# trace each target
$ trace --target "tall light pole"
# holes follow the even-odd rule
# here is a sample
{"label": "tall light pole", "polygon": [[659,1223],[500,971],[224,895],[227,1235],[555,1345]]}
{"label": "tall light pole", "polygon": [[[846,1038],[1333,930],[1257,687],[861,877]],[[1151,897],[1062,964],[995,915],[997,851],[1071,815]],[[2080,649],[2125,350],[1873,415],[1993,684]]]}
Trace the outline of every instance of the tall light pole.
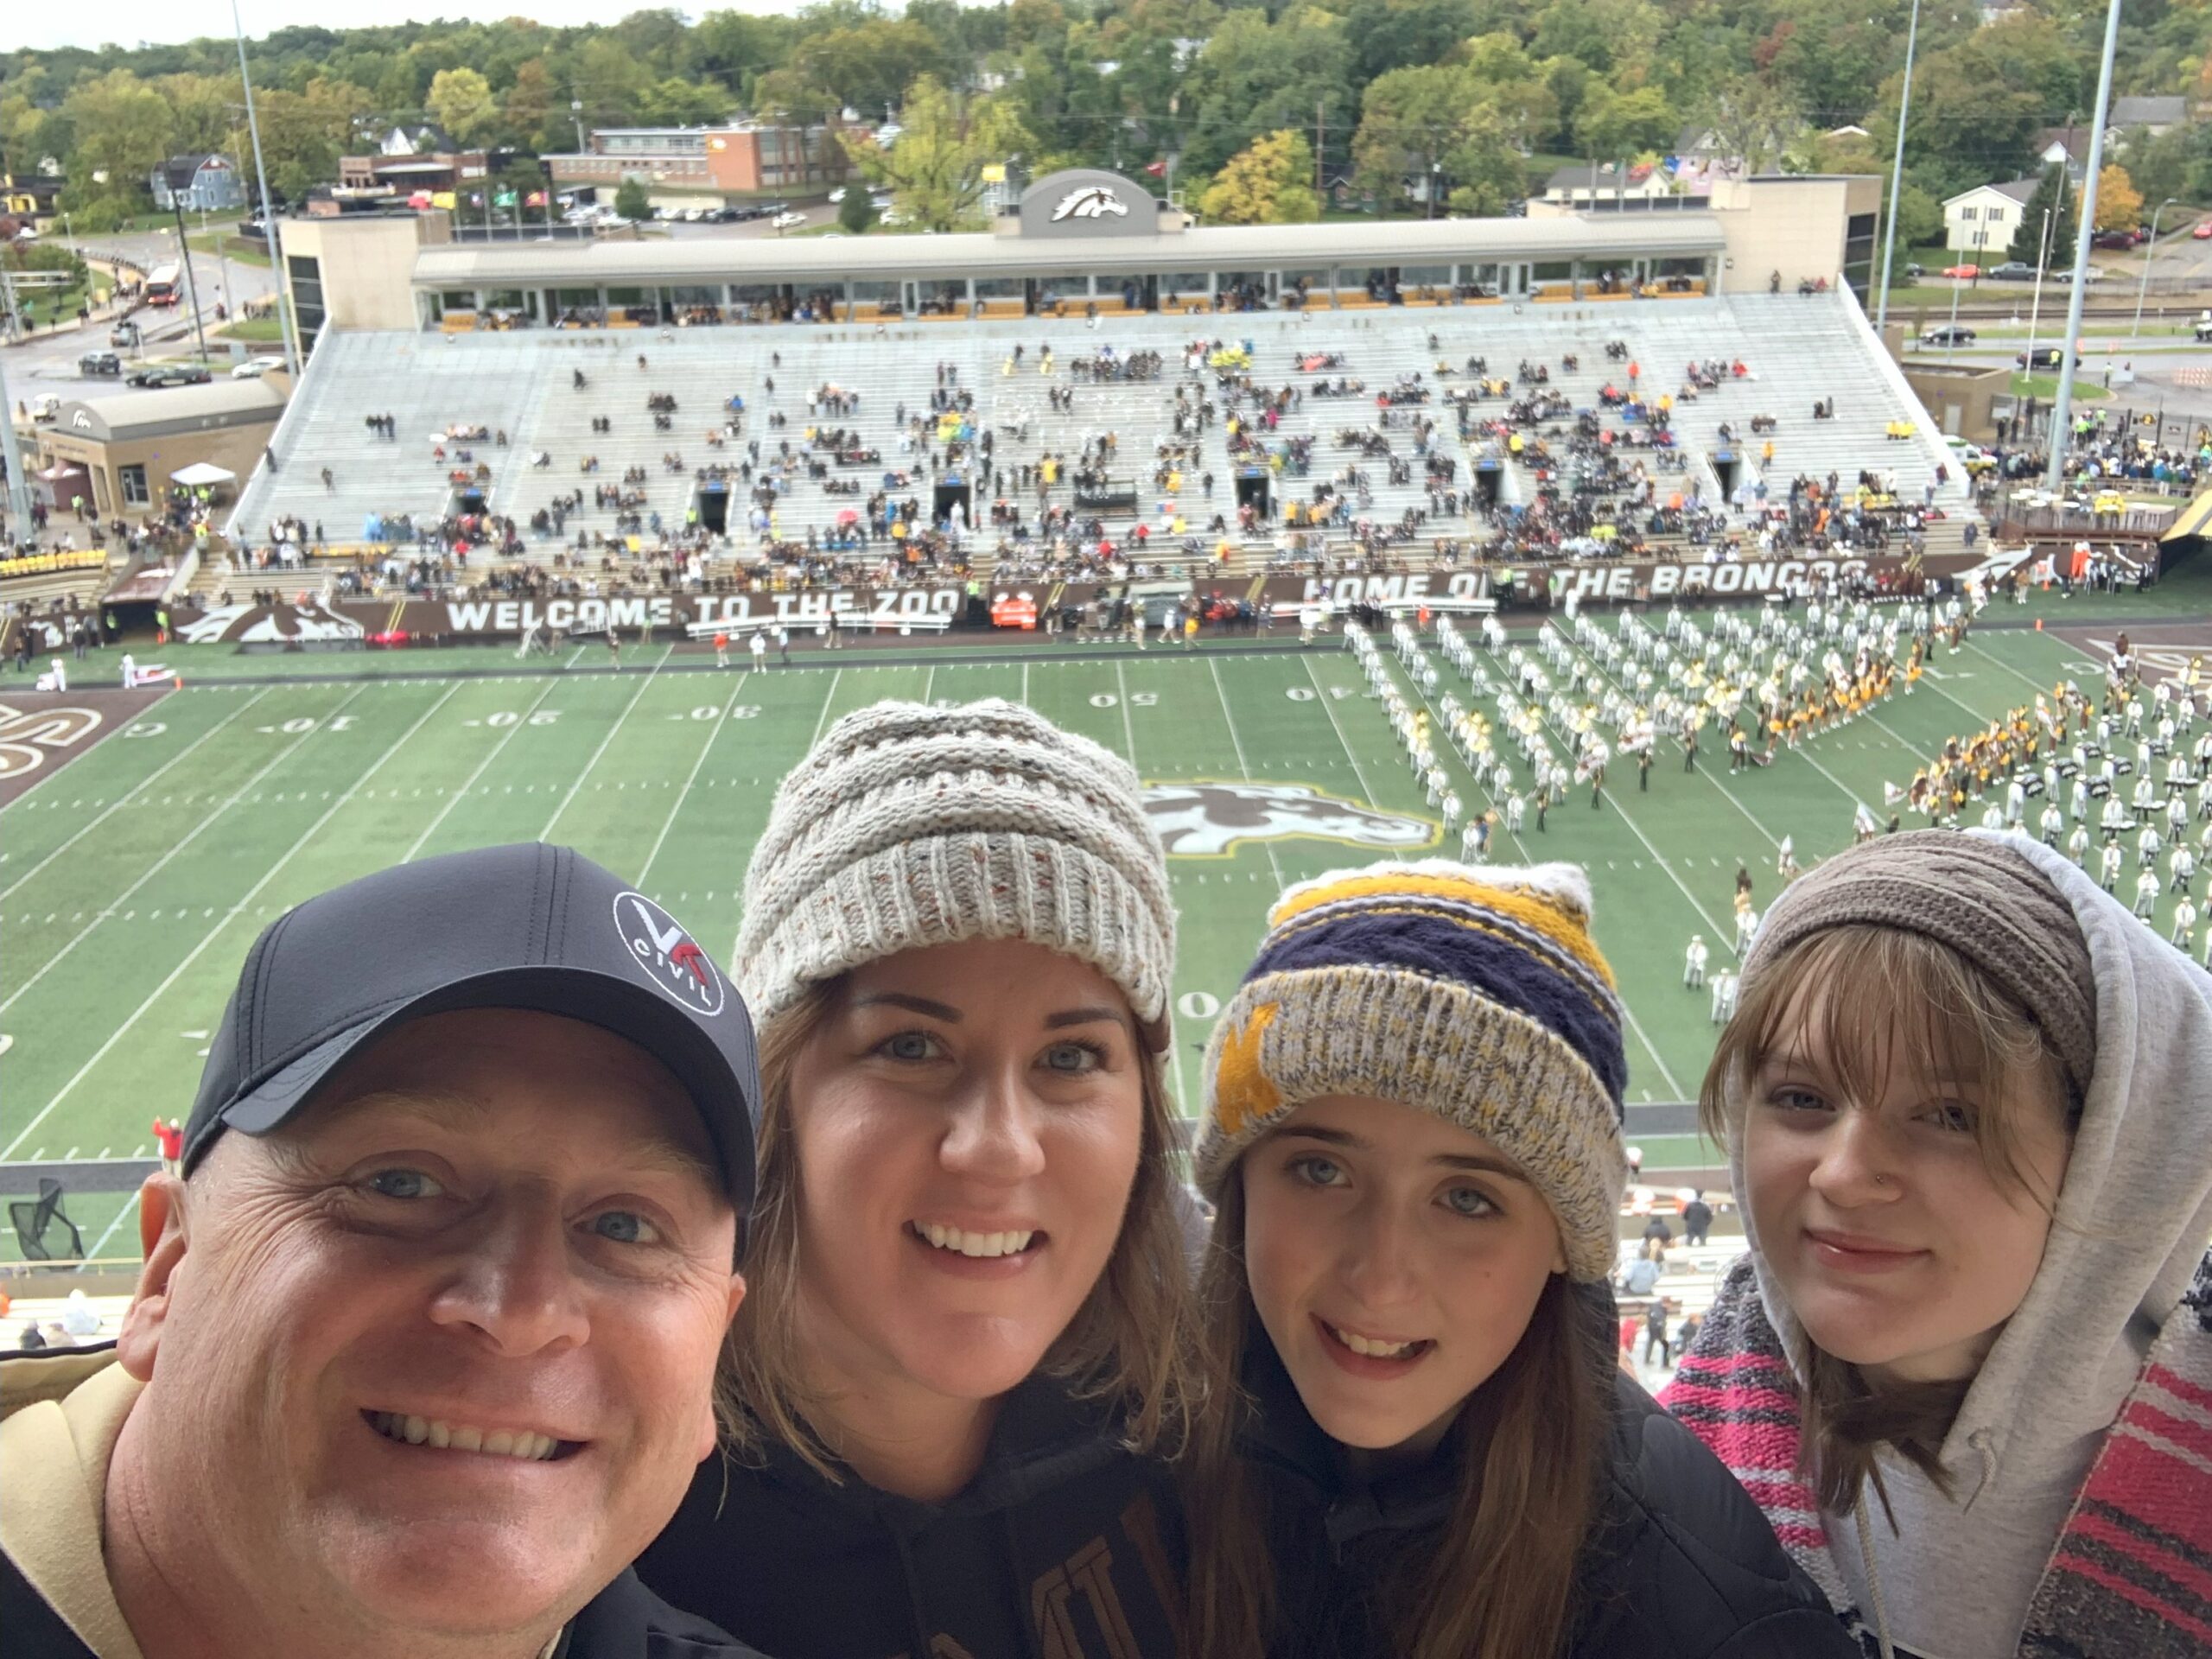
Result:
{"label": "tall light pole", "polygon": [[0,361],[0,454],[3,454],[8,474],[8,489],[13,539],[20,544],[28,545],[31,540],[33,523],[31,493],[24,459],[6,388],[4,363]]}
{"label": "tall light pole", "polygon": [[[2024,370],[2026,376],[2031,376],[2036,367],[2036,340],[2044,268],[2049,256],[2049,237],[2054,210],[2047,207],[2043,213],[2038,240],[2038,251]],[[2018,421],[2018,409],[2016,402],[2015,410],[2016,427]]]}
{"label": "tall light pole", "polygon": [[1891,283],[1901,183],[1903,151],[1909,113],[1912,73],[1916,45],[1917,22],[1920,13],[1920,0],[1913,0],[1890,190],[1889,212],[1876,322],[1878,334],[1885,325]]}
{"label": "tall light pole", "polygon": [[280,340],[288,373],[296,386],[300,368],[295,323],[287,298],[286,270],[278,225],[271,208],[243,35],[237,0],[232,0],[233,20],[248,122],[253,151],[265,242],[270,252],[280,329]]}
{"label": "tall light pole", "polygon": [[2150,236],[2146,241],[2143,270],[2139,283],[2139,293],[2131,334],[2131,340],[2139,337],[2140,321],[2152,257],[2154,254],[2158,219],[2165,206],[2179,204],[2179,198],[2166,198],[2159,204],[2154,213]]}
{"label": "tall light pole", "polygon": [[2111,96],[2122,0],[2109,0],[2099,82],[2087,162],[2059,384],[2053,406],[2044,488],[2056,496],[2062,492],[2073,392],[2086,291],[2088,257],[2094,234],[2096,200]]}

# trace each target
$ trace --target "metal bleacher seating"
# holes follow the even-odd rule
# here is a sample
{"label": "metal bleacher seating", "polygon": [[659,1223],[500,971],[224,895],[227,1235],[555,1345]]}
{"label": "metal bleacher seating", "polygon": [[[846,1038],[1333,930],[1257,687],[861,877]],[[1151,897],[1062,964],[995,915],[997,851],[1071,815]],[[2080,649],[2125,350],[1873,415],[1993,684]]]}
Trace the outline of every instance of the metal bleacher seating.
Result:
{"label": "metal bleacher seating", "polygon": [[[861,396],[853,415],[820,423],[851,429],[882,464],[836,469],[859,478],[861,496],[830,494],[801,474],[777,510],[785,538],[828,529],[880,486],[884,471],[918,467],[919,454],[901,454],[898,406],[925,411],[942,362],[956,366],[979,430],[992,429],[1001,468],[1054,452],[1074,466],[1085,440],[1111,429],[1120,439],[1116,481],[1135,485],[1138,512],[1156,524],[1160,500],[1151,476],[1156,444],[1172,440],[1184,348],[1198,339],[1249,344],[1259,384],[1311,385],[1297,355],[1337,351],[1364,398],[1306,399],[1274,435],[1316,439],[1310,478],[1280,480],[1277,499],[1300,499],[1348,461],[1369,475],[1373,503],[1361,513],[1378,524],[1429,500],[1417,465],[1410,483],[1391,486],[1381,461],[1338,448],[1339,426],[1371,426],[1376,391],[1418,372],[1438,390],[1467,384],[1465,373],[1439,383],[1438,359],[1459,365],[1472,355],[1509,379],[1522,358],[1549,365],[1552,382],[1580,409],[1625,370],[1604,348],[1622,339],[1641,369],[1640,390],[1680,393],[1691,360],[1743,360],[1749,375],[1676,404],[1674,428],[1708,502],[1719,493],[1708,459],[1728,421],[1739,435],[1738,455],[1756,474],[1761,440],[1748,434],[1753,414],[1777,418],[1770,495],[1798,474],[1894,469],[1900,497],[1916,502],[1946,457],[1943,442],[1848,296],[1740,296],[1664,302],[988,320],[954,326],[894,323],[486,334],[335,333],[325,336],[276,438],[281,470],[254,473],[231,522],[232,538],[260,544],[280,516],[320,524],[334,545],[360,540],[371,518],[398,514],[434,521],[450,509],[456,448],[493,470],[486,500],[522,524],[556,495],[582,489],[566,539],[581,530],[612,530],[612,510],[594,510],[594,486],[642,467],[648,512],[679,529],[692,502],[693,474],[714,463],[734,467],[757,440],[766,459],[784,442],[804,450],[809,390],[830,383]],[[1110,343],[1117,352],[1155,347],[1169,359],[1157,381],[1075,382],[1074,410],[1050,409],[1047,386],[1069,384],[1065,364]],[[1218,419],[1205,430],[1181,499],[1192,534],[1214,512],[1234,512],[1234,474]],[[1440,398],[1423,405],[1465,488],[1473,456]],[[507,434],[431,454],[438,434],[478,424]],[[713,448],[706,434],[741,396],[742,434]],[[754,544],[739,485],[730,500],[731,541]],[[1960,514],[1969,500],[1962,474],[1938,486],[1937,501]],[[661,392],[677,402],[669,431],[656,430],[645,397]],[[1469,534],[1465,520],[1430,519],[1421,537]],[[1503,499],[1525,500],[1534,480],[1508,467]],[[396,442],[374,438],[365,416],[396,417]],[[1815,398],[1834,398],[1837,418],[1815,423]],[[1210,505],[1198,497],[1198,474],[1215,474]],[[1017,342],[1026,348],[1019,372],[1001,372]],[[1040,347],[1056,357],[1051,379],[1038,372]],[[1911,423],[1914,435],[1885,436],[1894,423]],[[1134,520],[1109,518],[1109,533],[1125,533]],[[1399,454],[1411,456],[1402,432],[1392,434]]]}

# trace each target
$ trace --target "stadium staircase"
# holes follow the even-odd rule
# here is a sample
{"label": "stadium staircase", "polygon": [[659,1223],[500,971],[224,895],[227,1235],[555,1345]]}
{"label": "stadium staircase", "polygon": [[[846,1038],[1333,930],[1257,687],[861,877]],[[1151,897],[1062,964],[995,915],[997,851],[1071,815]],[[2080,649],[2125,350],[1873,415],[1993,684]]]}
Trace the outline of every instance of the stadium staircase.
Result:
{"label": "stadium staircase", "polygon": [[[566,529],[612,531],[613,512],[592,506],[591,490],[643,467],[646,508],[672,531],[683,525],[698,467],[743,461],[747,442],[804,450],[807,391],[828,383],[861,393],[857,415],[817,417],[881,452],[881,464],[837,470],[862,482],[861,495],[830,495],[801,471],[779,501],[776,529],[787,538],[829,530],[894,469],[918,474],[919,454],[901,454],[895,410],[926,410],[938,362],[952,363],[1004,469],[1056,452],[1074,468],[1086,439],[1111,429],[1121,441],[1112,477],[1137,488],[1139,513],[1157,526],[1161,497],[1151,480],[1157,445],[1173,442],[1173,397],[1187,344],[1198,337],[1251,346],[1255,381],[1310,390],[1274,435],[1314,437],[1310,477],[1281,479],[1279,499],[1300,499],[1350,463],[1367,473],[1373,501],[1359,516],[1385,524],[1428,504],[1422,473],[1391,486],[1384,462],[1335,444],[1339,427],[1372,425],[1377,391],[1415,372],[1437,392],[1468,383],[1463,372],[1440,382],[1435,365],[1479,356],[1509,380],[1522,358],[1542,361],[1578,408],[1594,407],[1607,379],[1625,385],[1625,364],[1605,357],[1607,340],[1625,340],[1646,396],[1676,391],[1675,425],[1693,480],[1714,500],[1718,425],[1737,430],[1738,468],[1756,477],[1761,442],[1748,430],[1753,414],[1776,416],[1770,497],[1799,472],[1851,485],[1861,467],[1895,472],[1899,497],[1917,501],[1947,454],[1941,437],[1847,294],[1727,296],[1649,306],[1567,304],[1103,319],[1097,327],[1050,319],[983,321],[956,327],[867,325],[508,334],[331,333],[324,337],[277,437],[281,471],[256,470],[231,524],[257,545],[279,515],[321,524],[334,546],[360,540],[372,518],[404,513],[429,522],[449,511],[460,448],[493,469],[488,505],[524,524],[556,496],[582,488],[586,504]],[[1110,342],[1118,352],[1155,347],[1170,359],[1158,381],[1077,382],[1071,414],[1050,410],[1046,388],[1067,384],[1065,363]],[[1185,476],[1185,514],[1195,535],[1216,511],[1234,513],[1234,471],[1217,417]],[[1315,398],[1298,357],[1336,351],[1366,391],[1360,397]],[[1478,451],[1458,441],[1455,414],[1436,397],[1420,407],[1437,422],[1465,492]],[[1955,468],[1936,497],[1955,517],[1930,532],[1931,551],[1956,545],[1967,481]],[[1682,400],[1685,365],[1742,359],[1750,373]],[[717,450],[705,442],[733,394],[747,404],[743,434]],[[480,424],[510,441],[447,442],[442,461],[430,451],[448,429]],[[741,486],[731,500],[734,549],[754,544]],[[645,401],[649,391],[677,398],[670,431],[656,430]],[[363,422],[371,412],[396,416],[397,441],[372,439]],[[1509,467],[1505,499],[1527,499],[1534,480]],[[1431,518],[1419,537],[1466,533],[1465,523]],[[1814,422],[1812,402],[1833,397],[1839,417]],[[1001,372],[1017,341],[1026,348],[1020,372]],[[1058,359],[1050,381],[1037,370],[1046,343]],[[1196,493],[1203,471],[1217,477],[1211,505]],[[1390,433],[1395,452],[1413,460],[1410,434]],[[973,542],[989,546],[987,500]],[[533,539],[531,557],[550,557],[557,543]],[[1135,519],[1116,517],[1109,533],[1125,537]],[[1265,560],[1264,548],[1248,548],[1240,565]],[[1006,429],[1028,423],[1026,443]]]}

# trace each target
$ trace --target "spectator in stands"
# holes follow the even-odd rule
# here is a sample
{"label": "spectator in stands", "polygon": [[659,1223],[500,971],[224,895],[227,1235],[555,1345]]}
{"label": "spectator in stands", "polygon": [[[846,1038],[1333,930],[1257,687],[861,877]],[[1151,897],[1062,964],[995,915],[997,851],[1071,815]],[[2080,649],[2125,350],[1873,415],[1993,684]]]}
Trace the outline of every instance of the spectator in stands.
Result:
{"label": "spectator in stands", "polygon": [[84,1289],[72,1288],[66,1300],[60,1324],[70,1337],[80,1340],[99,1336],[100,1329],[99,1313],[92,1306]]}
{"label": "spectator in stands", "polygon": [[1187,1245],[1165,1073],[1174,918],[1163,852],[1126,762],[1016,704],[988,701],[950,709],[883,702],[841,719],[783,783],[752,860],[738,959],[764,1057],[760,1226],[748,1262],[752,1289],[721,1382],[732,1461],[702,1471],[676,1521],[639,1564],[649,1586],[777,1653],[1072,1653],[1058,1594],[1033,1588],[1080,1560],[1085,1605],[1118,1609],[1116,1652],[1166,1655],[1179,1649],[1174,1485],[1153,1452],[1179,1445],[1191,1389]]}
{"label": "spectator in stands", "polygon": [[1933,830],[1888,836],[1833,856],[1775,899],[1745,973],[1742,1002],[1708,1069],[1700,1102],[1704,1132],[1726,1147],[1751,1254],[1729,1274],[1667,1399],[1758,1493],[1797,1556],[1867,1645],[1923,1655],[2202,1652],[2198,1562],[2212,1545],[2212,1471],[2173,1435],[2177,1404],[2212,1389],[2205,1077],[2212,1066],[2212,987],[2060,854],[2018,835]]}
{"label": "spectator in stands", "polygon": [[181,1173],[151,1175],[139,1193],[146,1261],[118,1344],[0,1363],[0,1455],[10,1488],[0,1517],[0,1599],[11,1654],[203,1653],[691,1658],[751,1654],[709,1625],[657,1602],[626,1570],[713,1446],[712,1371],[744,1282],[732,1269],[753,1188],[751,1033],[741,1002],[674,920],[569,850],[534,844],[462,854],[391,869],[311,899],[269,927],[250,953],[188,1117]]}
{"label": "spectator in stands", "polygon": [[1698,1248],[1707,1244],[1714,1216],[1713,1208],[1706,1201],[1702,1190],[1694,1190],[1691,1198],[1684,1204],[1681,1214],[1684,1225],[1686,1248]]}
{"label": "spectator in stands", "polygon": [[1290,889],[1205,1052],[1206,1108],[1193,1161],[1217,1211],[1200,1279],[1211,1381],[1187,1480],[1195,1559],[1188,1651],[1211,1656],[1288,1652],[1510,1659],[1751,1652],[1840,1659],[1853,1650],[1824,1603],[1724,1469],[1616,1369],[1611,1271],[1626,1165],[1620,1132],[1625,1060],[1611,974],[1590,938],[1587,877],[1573,865],[1478,869],[1430,862],[1340,871]]}

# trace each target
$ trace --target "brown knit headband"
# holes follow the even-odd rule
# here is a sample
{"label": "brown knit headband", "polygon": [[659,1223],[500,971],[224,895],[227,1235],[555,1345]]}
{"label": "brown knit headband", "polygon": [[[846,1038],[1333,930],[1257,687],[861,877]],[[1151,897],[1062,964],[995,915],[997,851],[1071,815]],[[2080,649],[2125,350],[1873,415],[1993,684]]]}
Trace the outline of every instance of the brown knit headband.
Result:
{"label": "brown knit headband", "polygon": [[1918,932],[1951,949],[1985,973],[2027,1011],[2060,1059],[2074,1098],[2085,1097],[2095,1061],[2096,990],[2088,946],[2071,908],[2050,880],[2020,852],[1993,839],[1933,829],[1882,836],[1829,858],[1789,886],[1770,907],[1743,971],[1745,990],[1790,947],[1814,935],[1841,925],[1866,925]]}

